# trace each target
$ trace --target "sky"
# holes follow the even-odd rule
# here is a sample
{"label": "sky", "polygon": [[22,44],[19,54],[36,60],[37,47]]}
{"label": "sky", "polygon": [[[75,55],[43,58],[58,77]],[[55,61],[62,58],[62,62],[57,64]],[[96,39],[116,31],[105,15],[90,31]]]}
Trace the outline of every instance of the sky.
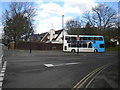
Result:
{"label": "sky", "polygon": [[[103,3],[101,4],[106,4],[106,5],[111,7],[117,11],[118,11],[118,1],[120,0],[27,0],[27,1],[36,3],[35,4],[35,6],[37,15],[38,16],[34,17],[35,21],[34,23],[35,25],[35,29],[34,27],[35,33],[40,33],[38,34],[42,33],[47,32],[51,29],[59,30],[62,29],[62,15],[64,15],[64,27],[65,25],[65,24],[68,20],[73,19],[78,17],[81,18],[83,13],[86,11],[90,11],[92,7],[97,6],[97,5]],[[0,0],[0,18],[1,18],[2,18],[2,11],[3,13],[5,9],[8,9],[9,3],[12,1],[10,0]],[[2,33],[2,29],[3,27],[1,23],[1,19],[0,19],[0,29],[0,33]],[[22,2],[26,0],[11,0],[13,1],[17,1]],[[1,34],[0,36],[1,38]]]}

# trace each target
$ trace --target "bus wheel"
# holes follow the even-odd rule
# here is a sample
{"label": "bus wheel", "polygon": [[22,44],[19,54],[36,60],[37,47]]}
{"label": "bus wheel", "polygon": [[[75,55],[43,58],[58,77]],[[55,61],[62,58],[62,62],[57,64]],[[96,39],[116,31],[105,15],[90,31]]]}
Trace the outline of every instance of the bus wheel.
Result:
{"label": "bus wheel", "polygon": [[96,48],[94,51],[94,52],[98,52]]}
{"label": "bus wheel", "polygon": [[71,52],[74,53],[75,53],[75,49],[72,49]]}

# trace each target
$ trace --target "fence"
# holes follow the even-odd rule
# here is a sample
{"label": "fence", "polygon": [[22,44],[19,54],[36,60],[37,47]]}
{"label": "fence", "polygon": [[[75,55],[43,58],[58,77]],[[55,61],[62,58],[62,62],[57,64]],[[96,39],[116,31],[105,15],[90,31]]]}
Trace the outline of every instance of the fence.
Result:
{"label": "fence", "polygon": [[[62,50],[63,46],[63,44],[59,44],[45,43],[35,42],[31,42],[31,49],[34,50]],[[30,42],[19,42],[15,45],[15,49],[22,49],[29,50],[30,48]]]}
{"label": "fence", "polygon": [[[34,50],[62,50],[63,46],[63,44],[59,44],[45,43],[35,42],[31,42],[31,49]],[[15,49],[20,49],[29,50],[30,48],[30,42],[19,42],[15,45]],[[107,42],[106,44],[105,42],[105,47],[115,47],[117,45],[116,42]]]}

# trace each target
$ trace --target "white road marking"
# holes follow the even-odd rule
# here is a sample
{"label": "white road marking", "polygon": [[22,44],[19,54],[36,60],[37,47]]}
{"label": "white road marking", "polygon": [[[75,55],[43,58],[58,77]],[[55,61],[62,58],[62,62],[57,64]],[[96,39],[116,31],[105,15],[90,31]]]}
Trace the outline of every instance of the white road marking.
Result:
{"label": "white road marking", "polygon": [[1,81],[0,83],[0,87],[1,87],[3,83]]}
{"label": "white road marking", "polygon": [[3,54],[2,53],[1,58],[3,58]]}
{"label": "white road marking", "polygon": [[1,73],[5,73],[6,72],[2,70]]}
{"label": "white road marking", "polygon": [[2,61],[3,55],[3,53],[0,58],[0,61]]}
{"label": "white road marking", "polygon": [[67,63],[57,64],[56,65],[52,64],[43,64],[47,67],[52,67],[61,66],[70,65],[79,64],[81,62],[75,62],[71,63]]}
{"label": "white road marking", "polygon": [[1,72],[0,77],[4,77],[4,73],[2,73]]}
{"label": "white road marking", "polygon": [[4,78],[6,68],[7,62],[8,61],[4,61],[4,63],[0,73],[0,90],[2,90],[2,86]]}
{"label": "white road marking", "polygon": [[51,64],[43,64],[48,67],[53,67],[55,65]]}
{"label": "white road marking", "polygon": [[0,82],[4,81],[3,80],[3,77],[0,77]]}

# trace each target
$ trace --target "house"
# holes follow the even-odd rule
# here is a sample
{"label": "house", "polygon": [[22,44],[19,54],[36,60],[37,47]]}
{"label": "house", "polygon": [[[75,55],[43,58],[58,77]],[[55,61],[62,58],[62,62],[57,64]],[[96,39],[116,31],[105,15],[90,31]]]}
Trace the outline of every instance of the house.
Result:
{"label": "house", "polygon": [[40,41],[43,42],[49,42],[49,35],[51,35],[47,32],[40,34]]}
{"label": "house", "polygon": [[40,34],[34,34],[31,36],[31,40],[34,41],[40,41]]}
{"label": "house", "polygon": [[111,38],[110,41],[112,42],[116,42],[117,47],[119,44],[119,40],[114,38]]}
{"label": "house", "polygon": [[67,33],[67,31],[62,29],[61,30],[57,30],[57,31],[53,29],[52,29],[48,32],[40,34],[41,40],[42,42],[51,43],[63,43],[63,35],[66,35]]}

